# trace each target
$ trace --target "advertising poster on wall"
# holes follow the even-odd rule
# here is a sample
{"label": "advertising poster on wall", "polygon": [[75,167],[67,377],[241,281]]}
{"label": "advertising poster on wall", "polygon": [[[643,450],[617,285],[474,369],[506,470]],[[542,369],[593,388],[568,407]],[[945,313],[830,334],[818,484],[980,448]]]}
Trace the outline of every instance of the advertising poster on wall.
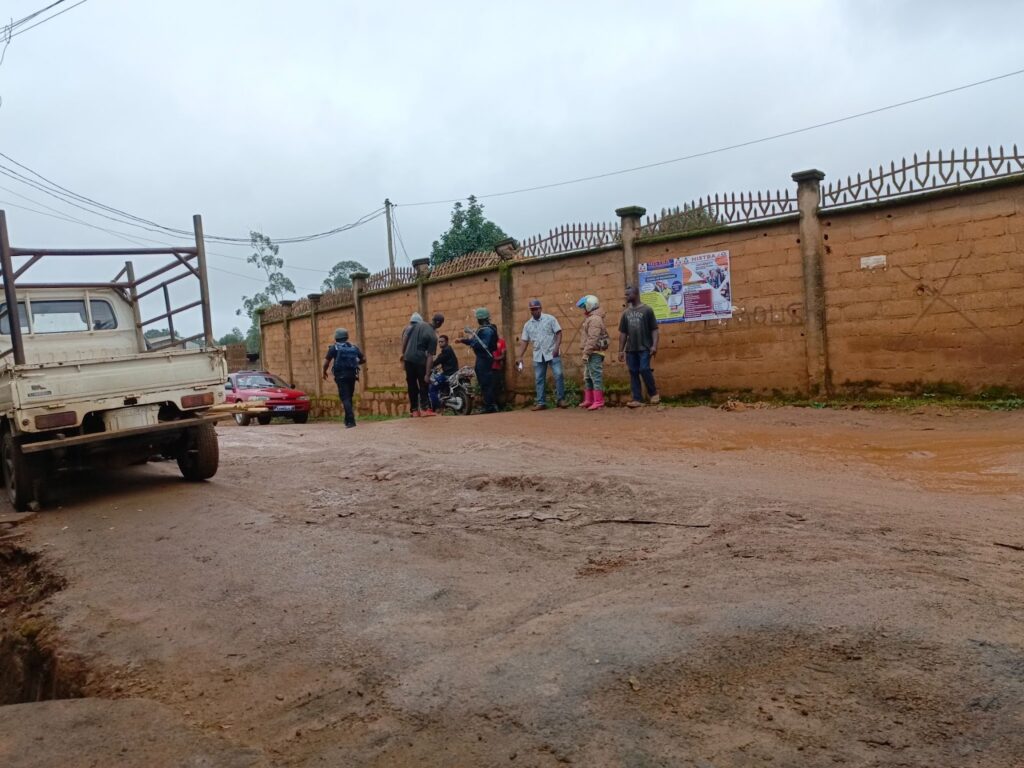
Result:
{"label": "advertising poster on wall", "polygon": [[640,292],[641,300],[652,308],[659,323],[690,322],[732,318],[730,251],[720,251],[683,257],[661,262],[640,263],[639,268]]}

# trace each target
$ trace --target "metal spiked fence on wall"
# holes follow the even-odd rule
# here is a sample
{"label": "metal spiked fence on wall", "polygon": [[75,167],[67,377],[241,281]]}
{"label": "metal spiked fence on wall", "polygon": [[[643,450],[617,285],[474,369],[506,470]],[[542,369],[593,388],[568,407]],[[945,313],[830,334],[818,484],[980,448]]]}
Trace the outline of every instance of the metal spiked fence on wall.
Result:
{"label": "metal spiked fence on wall", "polygon": [[859,174],[821,186],[821,209],[832,209],[883,201],[928,191],[967,186],[1017,174],[1024,173],[1024,157],[1015,144],[1008,152],[1001,145],[996,152],[990,146],[984,154],[977,147],[972,154],[965,148],[960,152],[952,150],[946,155],[940,149],[934,156],[929,150],[921,158],[915,153],[909,162],[905,157],[897,164],[894,160],[887,168],[883,165],[870,169],[865,175]]}

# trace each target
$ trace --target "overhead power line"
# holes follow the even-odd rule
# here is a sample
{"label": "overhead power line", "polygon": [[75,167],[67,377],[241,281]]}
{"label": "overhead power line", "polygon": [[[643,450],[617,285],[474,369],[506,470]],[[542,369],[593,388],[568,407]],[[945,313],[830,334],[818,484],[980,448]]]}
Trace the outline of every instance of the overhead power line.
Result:
{"label": "overhead power line", "polygon": [[[4,153],[0,152],[0,156],[35,177],[34,179],[0,163],[0,173],[65,203],[96,216],[151,232],[181,236],[192,236],[191,230],[167,226],[105,204],[75,192],[60,185]],[[381,207],[364,215],[353,222],[323,231],[305,235],[272,238],[279,244],[296,244],[322,239],[359,227],[383,215],[385,208]],[[207,234],[206,240],[229,245],[249,246],[249,238],[235,237]]]}
{"label": "overhead power line", "polygon": [[2,32],[5,34],[12,32],[43,13],[67,1],[65,0],[56,0],[56,1],[16,21],[12,21],[2,27]]}
{"label": "overhead power line", "polygon": [[[550,189],[627,174],[709,156],[772,141],[892,110],[1024,74],[1024,68],[970,83],[838,118],[795,129],[742,142],[674,158],[623,169],[561,181],[499,192],[477,195],[477,199],[494,198]],[[466,198],[450,198],[450,199],[422,201],[411,203],[394,203],[396,207],[400,205],[406,207],[427,206],[460,202]]]}
{"label": "overhead power line", "polygon": [[[31,30],[65,13],[88,1],[86,0],[80,0],[70,6],[55,13],[29,26],[14,31],[10,36],[12,38]],[[12,29],[36,17],[42,13],[58,5],[62,4],[66,0],[59,0],[50,5],[11,25]]]}

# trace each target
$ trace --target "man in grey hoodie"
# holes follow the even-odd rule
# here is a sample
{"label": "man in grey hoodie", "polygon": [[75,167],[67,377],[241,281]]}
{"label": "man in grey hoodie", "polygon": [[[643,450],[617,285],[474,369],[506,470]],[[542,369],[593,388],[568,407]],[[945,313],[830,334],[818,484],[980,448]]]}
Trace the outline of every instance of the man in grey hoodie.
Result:
{"label": "man in grey hoodie", "polygon": [[436,329],[440,328],[444,321],[444,316],[438,312],[434,315],[430,324],[424,323],[420,314],[413,313],[408,327],[403,333],[403,348],[402,359],[405,370],[410,406],[410,413],[412,417],[436,415],[431,408],[429,398],[429,377],[437,347]]}

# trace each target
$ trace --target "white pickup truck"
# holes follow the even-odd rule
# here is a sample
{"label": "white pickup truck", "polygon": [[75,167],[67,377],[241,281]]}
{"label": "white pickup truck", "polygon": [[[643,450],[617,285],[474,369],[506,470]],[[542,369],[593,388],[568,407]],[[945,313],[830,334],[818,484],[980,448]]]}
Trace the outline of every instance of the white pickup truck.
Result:
{"label": "white pickup truck", "polygon": [[[196,244],[180,248],[64,250],[10,247],[4,211],[0,211],[0,276],[4,280],[0,310],[0,470],[12,505],[19,510],[33,507],[58,484],[62,471],[142,463],[155,456],[175,458],[186,480],[204,480],[217,473],[219,453],[214,423],[221,416],[210,410],[223,402],[227,370],[224,351],[213,345],[201,219],[194,217]],[[132,261],[110,282],[26,283],[20,278],[32,265],[47,257],[107,257],[163,256],[164,265],[137,279]],[[170,285],[184,279],[198,279],[199,299],[177,307],[172,305]],[[174,329],[174,319],[189,311],[202,311],[203,332],[184,340]],[[171,339],[154,347],[143,335],[146,325],[170,326]],[[164,299],[166,310],[144,321],[140,308],[144,298]],[[199,348],[188,348],[188,342],[199,341]]]}

